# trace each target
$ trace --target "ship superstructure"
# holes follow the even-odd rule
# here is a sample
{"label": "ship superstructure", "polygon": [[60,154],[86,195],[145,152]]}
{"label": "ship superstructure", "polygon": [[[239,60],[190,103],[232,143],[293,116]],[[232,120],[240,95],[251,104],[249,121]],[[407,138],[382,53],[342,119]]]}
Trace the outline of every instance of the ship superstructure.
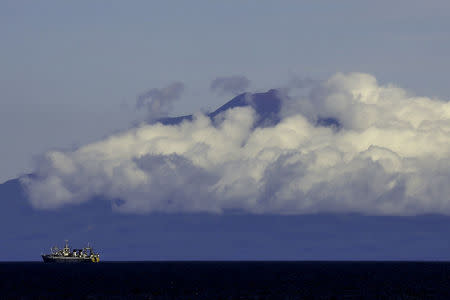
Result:
{"label": "ship superstructure", "polygon": [[95,263],[99,261],[100,254],[94,252],[93,248],[88,244],[88,246],[81,249],[72,249],[70,248],[67,240],[66,239],[64,248],[61,249],[55,246],[51,248],[51,254],[43,254],[42,258],[44,262],[60,262],[69,263],[74,262],[72,263],[85,262],[91,262]]}

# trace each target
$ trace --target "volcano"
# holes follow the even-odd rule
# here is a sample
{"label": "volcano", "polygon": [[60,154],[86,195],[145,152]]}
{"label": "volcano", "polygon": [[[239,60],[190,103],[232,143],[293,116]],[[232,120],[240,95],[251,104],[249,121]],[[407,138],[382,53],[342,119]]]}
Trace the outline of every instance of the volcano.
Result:
{"label": "volcano", "polygon": [[[192,213],[178,214],[153,213],[149,214],[124,214],[113,211],[111,201],[100,195],[79,205],[68,205],[56,210],[36,210],[30,204],[19,178],[0,184],[0,237],[0,260],[40,260],[40,252],[45,252],[48,245],[57,244],[66,239],[78,244],[90,241],[105,252],[101,256],[106,260],[394,260],[449,260],[448,241],[444,237],[450,222],[449,216],[429,215],[410,217],[378,216],[366,216],[355,214],[273,215],[250,214],[238,211],[221,214]],[[256,127],[274,126],[279,122],[283,98],[278,90],[270,90],[265,93],[243,93],[207,115],[214,121],[221,113],[236,107],[251,106],[257,114]],[[161,124],[176,125],[193,119],[192,115],[160,119]],[[316,120],[316,125],[339,127],[339,121],[331,116]]]}

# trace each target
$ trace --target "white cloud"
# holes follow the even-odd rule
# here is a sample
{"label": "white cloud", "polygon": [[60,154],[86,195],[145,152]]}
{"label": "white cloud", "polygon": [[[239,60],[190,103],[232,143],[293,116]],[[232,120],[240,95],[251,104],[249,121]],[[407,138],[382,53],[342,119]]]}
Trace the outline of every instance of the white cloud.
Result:
{"label": "white cloud", "polygon": [[[250,107],[238,108],[227,111],[218,125],[214,126],[208,117],[199,114],[177,126],[145,125],[69,152],[54,151],[47,153],[36,169],[36,178],[21,178],[31,202],[36,208],[49,209],[72,203],[81,203],[101,194],[112,201],[119,212],[146,213],[154,211],[175,212],[222,212],[237,210],[255,213],[273,213],[296,214],[322,212],[356,212],[365,214],[402,215],[429,213],[450,214],[450,102],[413,96],[393,85],[379,86],[374,77],[366,73],[338,74],[312,88],[311,92],[301,97],[284,99],[283,118],[277,126],[254,129],[255,113]],[[323,117],[339,119],[341,130],[314,125],[316,120]]]}

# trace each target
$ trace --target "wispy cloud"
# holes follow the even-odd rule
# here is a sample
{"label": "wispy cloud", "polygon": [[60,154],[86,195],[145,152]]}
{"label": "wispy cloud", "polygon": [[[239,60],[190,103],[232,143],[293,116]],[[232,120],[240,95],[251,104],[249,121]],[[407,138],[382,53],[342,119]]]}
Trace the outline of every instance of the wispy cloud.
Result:
{"label": "wispy cloud", "polygon": [[145,109],[147,114],[147,121],[154,121],[160,118],[165,117],[172,111],[174,102],[180,99],[180,97],[185,88],[183,83],[179,82],[174,82],[163,88],[153,88],[137,97],[136,106],[139,109]]}
{"label": "wispy cloud", "polygon": [[210,89],[222,95],[231,94],[235,95],[243,92],[247,90],[250,85],[250,81],[244,76],[234,75],[236,76],[222,77],[218,77],[212,81],[210,85]]}

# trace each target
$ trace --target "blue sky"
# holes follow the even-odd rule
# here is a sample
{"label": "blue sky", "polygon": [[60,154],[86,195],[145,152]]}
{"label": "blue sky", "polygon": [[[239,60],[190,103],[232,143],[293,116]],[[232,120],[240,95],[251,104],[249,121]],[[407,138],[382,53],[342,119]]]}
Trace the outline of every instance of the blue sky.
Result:
{"label": "blue sky", "polygon": [[231,97],[214,95],[209,89],[210,82],[218,76],[242,75],[251,80],[250,91],[261,91],[285,85],[292,77],[324,79],[337,72],[366,72],[374,75],[382,83],[393,83],[416,94],[449,100],[450,91],[448,80],[450,41],[450,4],[446,1],[379,1],[373,2],[351,1],[176,1],[78,1],[69,3],[58,1],[0,1],[0,8],[0,137],[2,137],[0,182],[31,171],[33,158],[50,149],[73,148],[96,140],[116,131],[129,127],[132,122],[141,118],[135,107],[136,96],[152,88],[163,87],[174,81],[182,81],[187,89],[175,107],[173,115],[217,108]]}

